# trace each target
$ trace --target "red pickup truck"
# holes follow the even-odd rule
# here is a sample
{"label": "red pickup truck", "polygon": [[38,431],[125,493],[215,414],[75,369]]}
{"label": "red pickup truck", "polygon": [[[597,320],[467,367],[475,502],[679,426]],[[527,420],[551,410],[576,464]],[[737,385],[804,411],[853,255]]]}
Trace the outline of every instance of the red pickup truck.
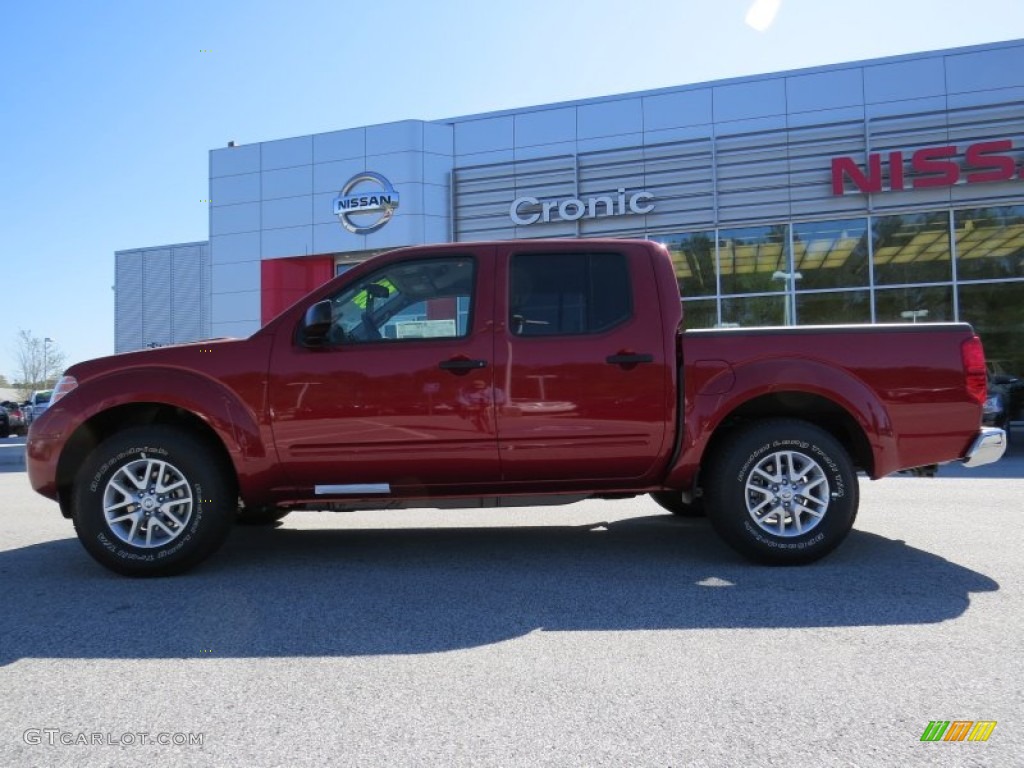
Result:
{"label": "red pickup truck", "polygon": [[974,466],[997,460],[1004,451],[1005,433],[980,426],[987,372],[981,342],[967,324],[723,329],[684,332],[679,288],[668,251],[655,242],[618,240],[538,240],[413,247],[379,255],[317,289],[246,340],[217,340],[131,353],[80,363],[66,370],[48,409],[31,426],[27,449],[29,477],[36,491],[57,501],[91,556],[118,573],[145,575],[181,572],[218,548],[234,522],[271,522],[296,509],[515,506],[650,494],[678,515],[705,510],[714,528],[734,549],[759,562],[789,564],[812,562],[837,547],[852,527],[858,506],[858,471],[876,479],[903,469],[959,460]]}

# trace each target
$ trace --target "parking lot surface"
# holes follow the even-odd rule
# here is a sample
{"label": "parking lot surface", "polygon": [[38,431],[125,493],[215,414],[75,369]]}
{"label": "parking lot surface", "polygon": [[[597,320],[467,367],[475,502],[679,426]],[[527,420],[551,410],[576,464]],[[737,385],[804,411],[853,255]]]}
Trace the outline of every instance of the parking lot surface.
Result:
{"label": "parking lot surface", "polygon": [[[674,518],[648,500],[594,501],[566,507],[451,512],[293,513],[276,529],[236,529],[224,549],[196,571],[177,578],[140,580],[114,576],[88,558],[54,504],[32,493],[21,470],[0,475],[0,766],[212,765],[231,766],[376,765],[584,766],[1020,766],[1024,686],[1021,516],[1024,505],[1024,456],[1013,455],[989,478],[954,470],[933,479],[902,477],[862,482],[862,504],[856,530],[838,551],[815,566],[770,569],[746,564],[717,539],[705,521]],[[986,742],[921,742],[923,730],[933,721],[996,721]]]}

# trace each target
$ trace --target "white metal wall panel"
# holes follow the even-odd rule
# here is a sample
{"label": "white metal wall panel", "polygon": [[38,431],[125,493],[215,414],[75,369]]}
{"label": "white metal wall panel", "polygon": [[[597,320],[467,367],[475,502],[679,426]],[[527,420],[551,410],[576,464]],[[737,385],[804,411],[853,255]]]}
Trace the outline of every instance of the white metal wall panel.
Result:
{"label": "white metal wall panel", "polygon": [[189,243],[117,252],[115,258],[115,353],[142,349],[152,344],[160,345],[201,340],[210,337],[211,290],[210,248],[208,243]]}
{"label": "white metal wall panel", "polygon": [[862,70],[859,66],[827,72],[795,76],[786,78],[786,106],[789,113],[816,111],[862,105],[864,101]]}
{"label": "white metal wall panel", "polygon": [[115,253],[115,352],[120,353],[142,348],[144,344],[143,339],[143,320],[145,308],[141,298],[143,294],[143,257],[141,251],[128,251]]}
{"label": "white metal wall panel", "polygon": [[582,106],[577,107],[577,139],[587,139],[642,132],[643,128],[643,117],[642,100],[638,97]]}
{"label": "white metal wall panel", "polygon": [[576,107],[571,107],[524,112],[515,115],[515,144],[516,148],[570,141],[574,142],[576,138]]}
{"label": "white metal wall panel", "polygon": [[454,126],[455,150],[457,156],[489,152],[510,149],[514,146],[514,119],[510,116],[474,120],[458,123]]}
{"label": "white metal wall panel", "polygon": [[1024,46],[1016,46],[949,55],[945,57],[947,87],[950,93],[963,93],[978,90],[1024,86]]}
{"label": "white metal wall panel", "polygon": [[203,244],[201,253],[202,269],[202,277],[200,285],[200,302],[202,322],[201,338],[209,338],[213,336],[211,323],[212,319],[212,250],[209,244]]}
{"label": "white metal wall panel", "polygon": [[204,265],[204,247],[197,246],[172,247],[171,331],[171,341],[175,343],[198,340],[204,338],[204,322],[202,301]]}
{"label": "white metal wall panel", "polygon": [[304,165],[289,168],[266,171],[261,174],[261,194],[263,200],[310,195],[313,191],[313,165]]}
{"label": "white metal wall panel", "polygon": [[864,91],[867,103],[899,101],[945,94],[945,70],[943,60],[937,56],[906,61],[888,63],[864,67]]}
{"label": "white metal wall panel", "polygon": [[143,340],[145,344],[165,345],[171,342],[171,312],[172,258],[170,247],[149,251],[145,253],[143,272],[144,283],[141,297],[145,307],[145,313],[143,325]]}
{"label": "white metal wall panel", "polygon": [[311,164],[313,157],[313,145],[312,136],[304,136],[260,143],[261,159],[261,169],[264,171],[287,168]]}
{"label": "white metal wall panel", "polygon": [[366,153],[366,128],[355,128],[323,134],[313,135],[313,163],[318,164],[363,157]]}
{"label": "white metal wall panel", "polygon": [[716,122],[743,120],[774,115],[782,115],[786,114],[785,79],[777,77],[766,79],[758,79],[745,82],[718,86],[713,87],[713,114]]}
{"label": "white metal wall panel", "polygon": [[865,125],[863,120],[802,126],[788,130],[789,192],[792,216],[847,213],[864,210],[864,200],[858,195],[833,196],[831,184],[831,159],[838,156],[850,156],[862,162],[866,152]]}
{"label": "white metal wall panel", "polygon": [[676,92],[652,95],[642,97],[643,107],[643,125],[645,131],[653,131],[705,124],[710,124],[713,120],[711,87],[692,90],[684,90]]}
{"label": "white metal wall panel", "polygon": [[210,187],[211,205],[220,206],[258,201],[260,197],[260,174],[252,173],[210,178]]}
{"label": "white metal wall panel", "polygon": [[260,168],[260,149],[258,144],[254,144],[210,150],[210,178],[237,174],[258,172]]}
{"label": "white metal wall panel", "polygon": [[716,142],[716,197],[719,222],[757,221],[765,219],[788,218],[790,214],[787,145],[785,131],[776,131],[766,134],[748,134],[718,138]]}
{"label": "white metal wall panel", "polygon": [[423,122],[415,120],[406,120],[397,122],[371,126],[366,128],[366,152],[368,156],[393,153],[397,151],[423,152]]}

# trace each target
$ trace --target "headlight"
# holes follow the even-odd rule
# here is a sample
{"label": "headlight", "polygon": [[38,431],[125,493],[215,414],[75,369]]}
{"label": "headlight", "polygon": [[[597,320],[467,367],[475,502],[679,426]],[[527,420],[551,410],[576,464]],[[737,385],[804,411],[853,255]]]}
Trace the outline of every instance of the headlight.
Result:
{"label": "headlight", "polygon": [[75,389],[79,385],[75,377],[65,375],[57,382],[48,405],[52,406],[63,397]]}

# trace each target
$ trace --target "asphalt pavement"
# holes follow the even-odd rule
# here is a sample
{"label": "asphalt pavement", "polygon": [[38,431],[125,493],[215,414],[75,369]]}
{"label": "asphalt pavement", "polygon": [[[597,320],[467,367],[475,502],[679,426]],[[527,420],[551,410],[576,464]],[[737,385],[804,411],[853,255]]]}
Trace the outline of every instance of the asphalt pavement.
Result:
{"label": "asphalt pavement", "polygon": [[[1024,754],[1021,523],[1024,477],[1016,450],[999,476],[864,479],[857,527],[839,551],[817,564],[796,569],[747,565],[717,540],[705,521],[674,518],[646,499],[509,510],[294,513],[275,529],[236,528],[224,549],[199,569],[178,578],[141,580],[111,575],[87,557],[54,504],[31,493],[23,471],[0,476],[0,766],[214,765],[221,766],[405,765],[540,766],[1014,766]],[[987,742],[921,742],[921,734],[933,720],[997,722]]]}

